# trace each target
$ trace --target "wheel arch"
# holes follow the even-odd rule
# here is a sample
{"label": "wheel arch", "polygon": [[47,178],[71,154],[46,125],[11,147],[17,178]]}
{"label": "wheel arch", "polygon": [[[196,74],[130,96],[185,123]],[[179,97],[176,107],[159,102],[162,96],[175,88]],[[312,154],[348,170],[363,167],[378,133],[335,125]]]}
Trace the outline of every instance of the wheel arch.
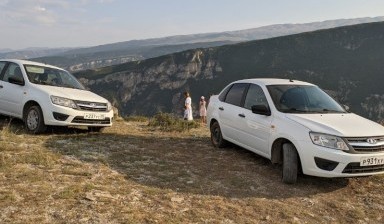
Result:
{"label": "wheel arch", "polygon": [[[28,108],[35,105],[40,107],[41,109],[41,107],[38,102],[34,101],[35,100],[32,100],[28,101],[24,104],[22,116],[22,117],[24,121],[26,116],[27,110]],[[43,111],[42,112],[43,114]]]}
{"label": "wheel arch", "polygon": [[220,123],[214,118],[213,117],[210,121],[209,127],[211,127],[215,122]]}
{"label": "wheel arch", "polygon": [[283,160],[283,145],[287,143],[292,144],[295,148],[298,156],[299,162],[299,170],[302,171],[302,163],[299,151],[297,149],[296,145],[291,141],[285,138],[277,138],[273,143],[271,149],[271,162],[274,164],[282,164]]}

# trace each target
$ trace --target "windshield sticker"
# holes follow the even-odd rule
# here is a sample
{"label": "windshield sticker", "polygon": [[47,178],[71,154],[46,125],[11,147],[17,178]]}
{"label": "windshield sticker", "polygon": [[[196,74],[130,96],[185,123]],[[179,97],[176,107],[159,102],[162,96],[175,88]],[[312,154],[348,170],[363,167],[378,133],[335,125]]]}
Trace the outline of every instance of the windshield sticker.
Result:
{"label": "windshield sticker", "polygon": [[27,73],[28,72],[41,74],[44,73],[44,68],[40,67],[30,66],[26,66]]}

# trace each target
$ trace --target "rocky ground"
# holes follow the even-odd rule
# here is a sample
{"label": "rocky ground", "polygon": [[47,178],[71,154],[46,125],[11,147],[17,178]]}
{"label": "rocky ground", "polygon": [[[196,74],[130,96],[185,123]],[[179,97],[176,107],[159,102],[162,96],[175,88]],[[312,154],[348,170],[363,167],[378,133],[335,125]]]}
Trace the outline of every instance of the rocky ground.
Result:
{"label": "rocky ground", "polygon": [[384,175],[360,178],[332,179],[300,176],[297,185],[284,185],[280,179],[280,167],[272,165],[269,161],[245,150],[234,146],[224,149],[213,148],[210,143],[208,129],[204,127],[184,132],[165,132],[160,129],[149,127],[146,122],[129,122],[122,120],[117,121],[112,128],[106,129],[104,133],[90,133],[80,129],[52,129],[49,133],[42,135],[32,135],[26,134],[21,123],[0,116],[0,223],[384,223]]}

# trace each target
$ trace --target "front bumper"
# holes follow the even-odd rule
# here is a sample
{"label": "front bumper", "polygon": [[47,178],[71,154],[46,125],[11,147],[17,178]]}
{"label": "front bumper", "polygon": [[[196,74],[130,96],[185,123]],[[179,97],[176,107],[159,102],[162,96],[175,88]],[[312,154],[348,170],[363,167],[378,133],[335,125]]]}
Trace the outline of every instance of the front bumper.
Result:
{"label": "front bumper", "polygon": [[[113,110],[109,111],[88,111],[72,109],[72,108],[55,105],[52,105],[44,110],[43,109],[44,121],[46,125],[59,126],[91,126],[104,127],[108,127],[112,126],[113,118]],[[89,119],[89,114],[94,115]],[[85,116],[88,115],[88,117]]]}
{"label": "front bumper", "polygon": [[380,174],[384,174],[384,165],[360,166],[361,159],[369,157],[384,157],[384,152],[357,154],[348,153],[343,151],[332,149],[327,148],[315,145],[310,141],[299,141],[298,144],[298,151],[300,156],[303,172],[305,174],[314,176],[325,177],[345,177],[364,176]]}

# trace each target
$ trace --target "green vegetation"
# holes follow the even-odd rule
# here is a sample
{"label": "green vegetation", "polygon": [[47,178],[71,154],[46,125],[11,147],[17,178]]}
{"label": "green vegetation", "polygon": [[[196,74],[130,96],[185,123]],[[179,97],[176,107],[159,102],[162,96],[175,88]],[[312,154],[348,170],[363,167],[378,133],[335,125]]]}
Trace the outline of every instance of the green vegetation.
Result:
{"label": "green vegetation", "polygon": [[202,125],[201,124],[195,121],[187,121],[177,117],[175,115],[167,113],[158,113],[150,119],[148,125],[152,127],[156,127],[164,131],[179,131],[177,132],[188,131],[194,128],[198,128]]}
{"label": "green vegetation", "polygon": [[128,116],[123,119],[126,121],[141,122],[146,122],[150,119],[148,117],[141,115],[130,115],[132,116]]}

